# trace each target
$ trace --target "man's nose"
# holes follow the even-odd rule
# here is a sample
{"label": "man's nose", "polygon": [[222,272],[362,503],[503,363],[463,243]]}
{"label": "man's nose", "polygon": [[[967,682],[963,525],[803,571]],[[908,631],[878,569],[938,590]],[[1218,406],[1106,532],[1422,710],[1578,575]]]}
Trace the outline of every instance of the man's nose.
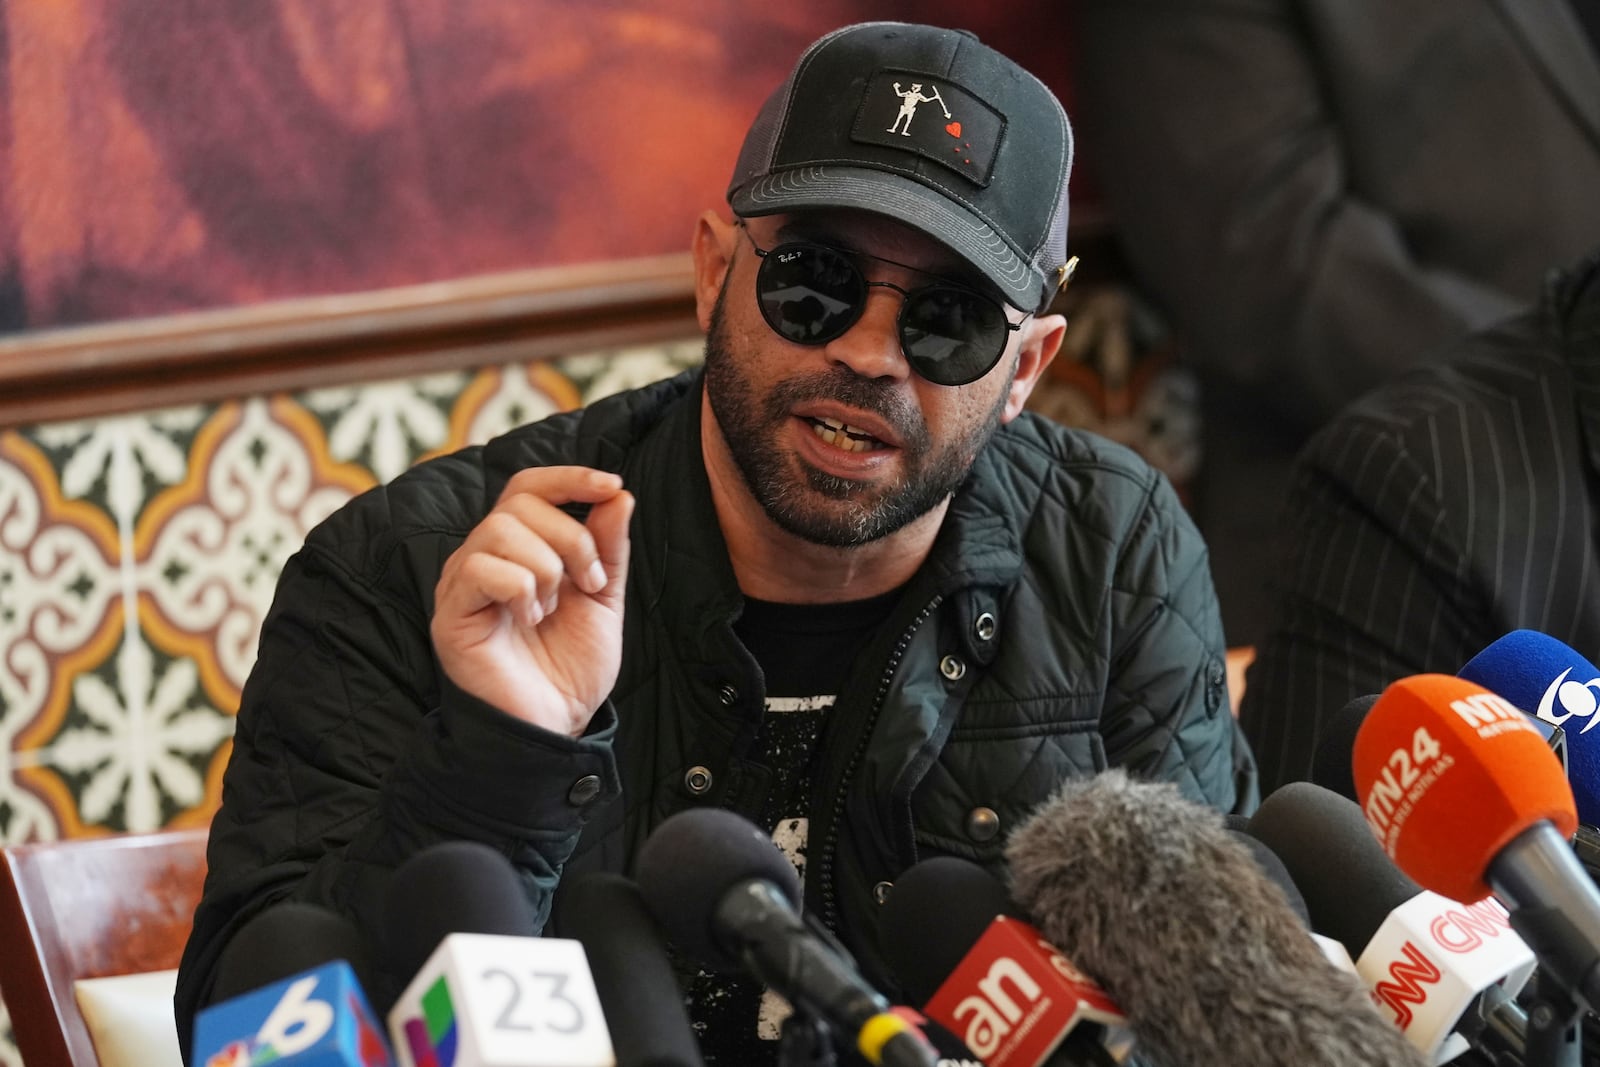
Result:
{"label": "man's nose", "polygon": [[857,375],[868,378],[904,379],[911,371],[904,357],[898,331],[898,318],[904,297],[896,288],[879,283],[868,286],[866,298],[866,306],[860,319],[848,330],[825,347],[829,359],[850,367]]}

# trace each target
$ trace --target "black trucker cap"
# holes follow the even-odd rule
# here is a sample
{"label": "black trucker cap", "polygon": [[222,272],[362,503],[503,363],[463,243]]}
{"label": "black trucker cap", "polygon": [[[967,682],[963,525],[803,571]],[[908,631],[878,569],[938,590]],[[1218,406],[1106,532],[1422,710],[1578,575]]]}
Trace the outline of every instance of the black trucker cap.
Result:
{"label": "black trucker cap", "polygon": [[733,211],[742,218],[812,208],[856,208],[890,216],[925,232],[975,265],[1015,306],[1032,311],[1046,305],[1066,278],[1067,188],[1073,153],[1071,130],[1060,102],[1038,79],[967,32],[904,23],[874,22],[842,27],[813,43],[757,116],[743,144],[727,195]]}

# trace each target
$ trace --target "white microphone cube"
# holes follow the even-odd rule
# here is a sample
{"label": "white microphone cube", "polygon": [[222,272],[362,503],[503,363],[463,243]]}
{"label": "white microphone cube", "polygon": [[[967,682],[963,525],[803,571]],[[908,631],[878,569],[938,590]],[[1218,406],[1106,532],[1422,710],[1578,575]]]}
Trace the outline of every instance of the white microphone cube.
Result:
{"label": "white microphone cube", "polygon": [[1436,1063],[1452,1053],[1447,1041],[1475,996],[1497,983],[1513,998],[1531,977],[1537,961],[1530,947],[1511,929],[1507,912],[1493,897],[1468,905],[1425,890],[1390,913],[1356,961],[1356,970],[1367,983],[1380,1010],[1403,1030],[1410,1044]]}
{"label": "white microphone cube", "polygon": [[615,1057],[585,952],[577,940],[454,933],[444,939],[395,1004],[388,1018],[397,1064],[404,1067],[615,1067]]}

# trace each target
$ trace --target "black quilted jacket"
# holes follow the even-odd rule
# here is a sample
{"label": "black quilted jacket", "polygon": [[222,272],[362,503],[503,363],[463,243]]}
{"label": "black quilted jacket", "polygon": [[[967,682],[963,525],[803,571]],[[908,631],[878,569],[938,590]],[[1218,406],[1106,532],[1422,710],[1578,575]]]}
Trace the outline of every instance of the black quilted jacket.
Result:
{"label": "black quilted jacket", "polygon": [[[692,372],[424,464],[360,498],[315,530],[284,571],[243,701],[208,853],[209,875],[179,976],[176,1015],[184,1041],[210,986],[218,952],[236,926],[273,901],[289,898],[333,904],[376,933],[376,906],[392,869],[420,849],[447,838],[484,840],[514,860],[541,917],[564,870],[627,869],[644,838],[669,814],[698,803],[756,812],[765,771],[745,758],[762,705],[762,676],[730,627],[741,603],[714,516],[699,450],[699,376]],[[1179,784],[1188,796],[1223,809],[1249,809],[1256,802],[1255,767],[1226,703],[1221,629],[1202,543],[1166,482],[1126,449],[1026,414],[999,433],[952,504],[936,545],[879,637],[862,651],[825,731],[808,847],[807,904],[841,935],[869,973],[892,990],[877,948],[874,889],[926,854],[947,853],[997,865],[1007,832],[1061,780],[1118,765]],[[439,672],[427,631],[439,569],[519,468],[569,462],[618,471],[637,498],[622,673],[586,737],[569,741],[515,720],[459,692]],[[691,767],[709,770],[709,789],[697,794],[686,782]],[[383,1002],[407,976],[383,975],[373,995]]]}

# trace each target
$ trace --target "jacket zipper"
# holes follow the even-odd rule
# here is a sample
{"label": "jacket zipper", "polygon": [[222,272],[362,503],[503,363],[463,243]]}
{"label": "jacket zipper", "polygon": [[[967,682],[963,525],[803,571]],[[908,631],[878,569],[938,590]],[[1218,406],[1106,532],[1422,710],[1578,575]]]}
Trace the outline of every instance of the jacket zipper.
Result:
{"label": "jacket zipper", "polygon": [[823,907],[822,921],[830,931],[839,934],[838,910],[834,877],[834,862],[850,784],[865,754],[872,732],[900,663],[915,633],[945,598],[941,594],[933,597],[902,634],[891,654],[880,678],[880,683],[857,742],[836,790],[832,813],[820,858],[820,882]]}

